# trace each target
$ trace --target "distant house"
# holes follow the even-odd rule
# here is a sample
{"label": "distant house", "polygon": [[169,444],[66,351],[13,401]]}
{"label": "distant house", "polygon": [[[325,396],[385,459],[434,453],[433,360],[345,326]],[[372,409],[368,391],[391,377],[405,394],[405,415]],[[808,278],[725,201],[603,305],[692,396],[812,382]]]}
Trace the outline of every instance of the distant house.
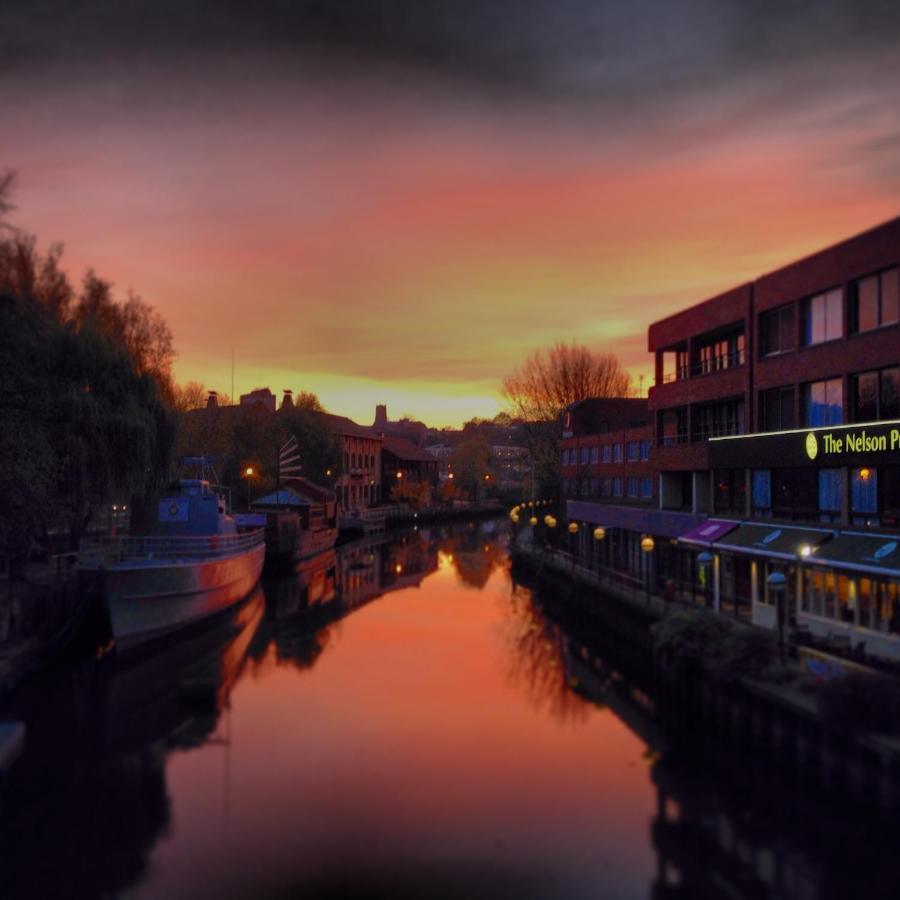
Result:
{"label": "distant house", "polygon": [[438,460],[425,450],[416,446],[404,438],[384,437],[382,447],[382,482],[385,486],[386,500],[394,485],[402,482],[414,484],[428,484],[435,487],[438,480]]}

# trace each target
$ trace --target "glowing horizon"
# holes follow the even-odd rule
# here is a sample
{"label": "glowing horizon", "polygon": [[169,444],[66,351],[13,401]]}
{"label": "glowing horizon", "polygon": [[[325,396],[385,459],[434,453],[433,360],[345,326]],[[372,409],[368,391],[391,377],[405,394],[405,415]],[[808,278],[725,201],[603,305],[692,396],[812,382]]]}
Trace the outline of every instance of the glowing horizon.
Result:
{"label": "glowing horizon", "polygon": [[[0,83],[6,126],[1,167],[18,171],[14,224],[37,235],[41,246],[65,242],[64,266],[75,281],[88,266],[154,305],[172,328],[178,352],[175,377],[231,394],[231,351],[235,349],[235,396],[258,387],[314,391],[329,410],[366,424],[383,401],[393,419],[408,414],[438,428],[501,410],[500,381],[530,353],[562,339],[615,353],[646,391],[651,373],[645,329],[652,322],[899,214],[900,170],[896,167],[900,66],[888,35],[861,21],[868,43],[855,54],[843,22],[810,38],[814,45],[749,64],[731,29],[678,16],[661,3],[654,11],[683,40],[636,55],[635,23],[585,8],[618,42],[608,43],[604,68],[577,28],[557,49],[542,36],[559,22],[516,22],[499,47],[483,47],[476,26],[462,32],[424,16],[414,26],[486,59],[478,77],[457,70],[453,58],[411,59],[364,30],[329,49],[287,51],[272,37],[239,53],[154,47],[126,58],[118,44],[66,59],[70,40],[29,68],[12,63]],[[521,86],[498,64],[520,44],[539,49],[537,67]],[[778,34],[806,34],[800,13],[778,26]]]}

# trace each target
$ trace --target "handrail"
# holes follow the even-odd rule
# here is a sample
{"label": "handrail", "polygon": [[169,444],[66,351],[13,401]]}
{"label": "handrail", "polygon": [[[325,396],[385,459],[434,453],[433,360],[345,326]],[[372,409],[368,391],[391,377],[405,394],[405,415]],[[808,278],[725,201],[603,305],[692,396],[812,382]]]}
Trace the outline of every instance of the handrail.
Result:
{"label": "handrail", "polygon": [[167,536],[155,535],[114,537],[100,542],[95,546],[89,546],[79,554],[79,565],[85,569],[125,562],[141,562],[154,563],[227,557],[241,554],[265,543],[265,530],[261,529],[230,535],[180,536]]}

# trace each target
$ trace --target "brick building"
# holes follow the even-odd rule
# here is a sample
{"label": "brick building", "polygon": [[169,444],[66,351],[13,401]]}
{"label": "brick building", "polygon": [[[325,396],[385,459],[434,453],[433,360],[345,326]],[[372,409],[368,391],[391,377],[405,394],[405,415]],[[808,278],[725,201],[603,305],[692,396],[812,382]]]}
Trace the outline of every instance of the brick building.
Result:
{"label": "brick building", "polygon": [[[614,492],[611,498],[590,480],[602,477],[603,434],[584,436],[572,457],[576,434],[563,438],[563,480],[568,478],[569,518],[604,526],[616,541],[638,542],[641,535],[654,537],[654,550],[629,558],[630,571],[668,592],[702,597],[717,608],[764,625],[785,624],[880,655],[900,657],[900,276],[900,217],[652,324],[647,337],[657,376],[647,398],[651,447],[647,464],[656,483],[653,506],[639,514]],[[580,552],[595,561],[609,551],[590,545],[588,530],[582,529]],[[574,467],[586,465],[587,489],[571,490]],[[613,443],[628,442],[623,432]]]}

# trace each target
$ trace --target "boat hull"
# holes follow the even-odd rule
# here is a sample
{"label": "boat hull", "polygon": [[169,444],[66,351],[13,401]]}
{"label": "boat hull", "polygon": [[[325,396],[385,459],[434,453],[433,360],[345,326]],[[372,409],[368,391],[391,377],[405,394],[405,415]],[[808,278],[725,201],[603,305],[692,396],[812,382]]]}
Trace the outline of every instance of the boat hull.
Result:
{"label": "boat hull", "polygon": [[258,582],[264,562],[265,546],[261,543],[245,552],[229,556],[183,562],[161,562],[154,565],[122,563],[108,567],[104,573],[104,590],[112,630],[118,652],[124,652],[219,613],[248,595]]}

